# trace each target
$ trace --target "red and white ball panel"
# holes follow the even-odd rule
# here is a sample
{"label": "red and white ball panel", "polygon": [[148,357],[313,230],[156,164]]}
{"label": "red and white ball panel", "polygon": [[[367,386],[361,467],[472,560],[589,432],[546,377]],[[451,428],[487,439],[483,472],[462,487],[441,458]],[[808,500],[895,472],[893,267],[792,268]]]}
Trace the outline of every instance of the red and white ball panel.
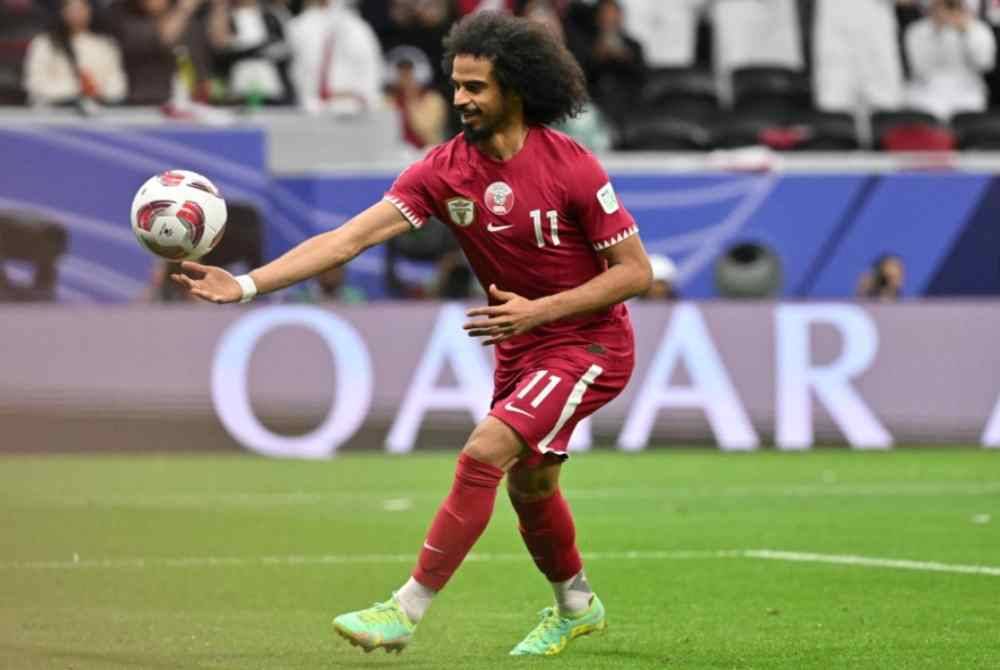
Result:
{"label": "red and white ball panel", "polygon": [[217,187],[207,178],[197,173],[184,170],[172,170],[151,177],[138,190],[133,200],[131,211],[131,223],[133,231],[144,248],[162,258],[173,261],[198,259],[210,252],[218,243],[224,233],[227,216],[226,204]]}

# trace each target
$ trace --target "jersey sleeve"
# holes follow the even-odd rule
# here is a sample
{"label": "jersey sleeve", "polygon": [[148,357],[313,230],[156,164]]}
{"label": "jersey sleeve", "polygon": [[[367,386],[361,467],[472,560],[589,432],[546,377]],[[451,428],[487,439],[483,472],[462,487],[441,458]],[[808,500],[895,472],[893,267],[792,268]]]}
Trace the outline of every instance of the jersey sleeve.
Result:
{"label": "jersey sleeve", "polygon": [[427,159],[413,163],[399,175],[389,189],[382,198],[396,207],[414,229],[419,229],[429,217],[434,214],[434,200],[429,189],[429,179],[432,173],[432,168]]}
{"label": "jersey sleeve", "polygon": [[571,205],[576,214],[584,232],[596,251],[604,250],[638,233],[638,227],[633,217],[620,203],[608,176],[604,169],[592,154],[587,153],[578,160],[572,187],[570,191]]}

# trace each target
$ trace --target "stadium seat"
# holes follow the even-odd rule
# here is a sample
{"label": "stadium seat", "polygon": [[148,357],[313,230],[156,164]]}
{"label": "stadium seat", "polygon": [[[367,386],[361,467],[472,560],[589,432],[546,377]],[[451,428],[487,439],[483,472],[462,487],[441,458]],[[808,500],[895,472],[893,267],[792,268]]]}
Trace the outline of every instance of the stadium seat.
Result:
{"label": "stadium seat", "polygon": [[951,121],[951,126],[955,134],[958,148],[962,150],[1000,150],[1000,109],[986,112],[970,112],[956,114]]}
{"label": "stadium seat", "polygon": [[720,110],[715,81],[711,74],[702,70],[687,68],[661,68],[652,70],[648,73],[643,90],[641,106],[645,111],[665,114],[676,118],[693,119],[703,119],[714,117]]}
{"label": "stadium seat", "polygon": [[736,242],[717,258],[714,269],[714,277],[716,290],[719,296],[726,298],[759,299],[780,295],[783,284],[783,274],[781,260],[775,251],[764,243],[755,241]]}
{"label": "stadium seat", "polygon": [[799,151],[845,151],[856,150],[860,148],[860,143],[854,118],[848,113],[816,112],[806,117],[796,125],[806,129],[802,140],[789,149]]}
{"label": "stadium seat", "polygon": [[[48,301],[54,299],[58,276],[58,260],[68,247],[69,239],[66,229],[61,223],[24,211],[2,211],[0,215],[0,301]],[[33,278],[30,285],[22,285],[9,281],[3,267],[5,260],[25,261],[33,267]]]}
{"label": "stadium seat", "polygon": [[875,148],[886,151],[925,151],[948,150],[955,148],[955,137],[951,130],[931,114],[918,110],[907,109],[896,111],[880,111],[872,115],[872,131]]}
{"label": "stadium seat", "polygon": [[706,126],[692,120],[670,116],[653,115],[641,115],[627,121],[619,134],[617,149],[627,151],[703,151],[712,147],[712,134]]}
{"label": "stadium seat", "polygon": [[733,108],[742,113],[785,114],[809,111],[812,107],[812,95],[808,76],[801,71],[777,66],[754,66],[735,69],[732,74]]}
{"label": "stadium seat", "polygon": [[715,127],[714,144],[721,148],[733,148],[757,145],[763,145],[777,151],[831,151],[854,150],[859,149],[859,142],[853,118],[848,114],[826,113],[816,113],[801,115],[746,113],[732,113],[721,118]]}
{"label": "stadium seat", "polygon": [[717,148],[736,148],[763,144],[762,134],[767,130],[781,127],[783,123],[781,119],[768,118],[756,115],[734,114],[727,114],[718,120],[714,128],[714,143]]}

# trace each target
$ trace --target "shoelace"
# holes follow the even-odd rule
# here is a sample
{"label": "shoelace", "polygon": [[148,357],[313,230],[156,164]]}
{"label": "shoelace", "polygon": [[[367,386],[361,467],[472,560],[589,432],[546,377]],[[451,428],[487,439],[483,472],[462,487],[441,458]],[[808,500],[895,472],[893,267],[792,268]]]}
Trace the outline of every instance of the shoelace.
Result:
{"label": "shoelace", "polygon": [[396,610],[390,603],[375,603],[373,607],[359,614],[359,619],[366,623],[392,623],[399,619]]}
{"label": "shoelace", "polygon": [[525,642],[533,642],[542,638],[551,630],[557,628],[562,618],[554,607],[548,607],[538,612],[542,619],[538,626],[530,632]]}

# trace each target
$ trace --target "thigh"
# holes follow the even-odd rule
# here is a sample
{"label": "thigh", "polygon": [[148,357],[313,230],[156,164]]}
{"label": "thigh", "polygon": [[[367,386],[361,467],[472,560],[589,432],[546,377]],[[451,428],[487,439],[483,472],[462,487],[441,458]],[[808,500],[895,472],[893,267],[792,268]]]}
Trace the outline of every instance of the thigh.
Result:
{"label": "thigh", "polygon": [[490,414],[515,430],[530,450],[539,454],[552,454],[565,459],[569,439],[577,423],[617,396],[624,388],[632,372],[632,361],[608,360],[582,356],[575,352],[554,352],[521,369],[514,375],[502,375],[511,380],[501,387],[494,399]]}

